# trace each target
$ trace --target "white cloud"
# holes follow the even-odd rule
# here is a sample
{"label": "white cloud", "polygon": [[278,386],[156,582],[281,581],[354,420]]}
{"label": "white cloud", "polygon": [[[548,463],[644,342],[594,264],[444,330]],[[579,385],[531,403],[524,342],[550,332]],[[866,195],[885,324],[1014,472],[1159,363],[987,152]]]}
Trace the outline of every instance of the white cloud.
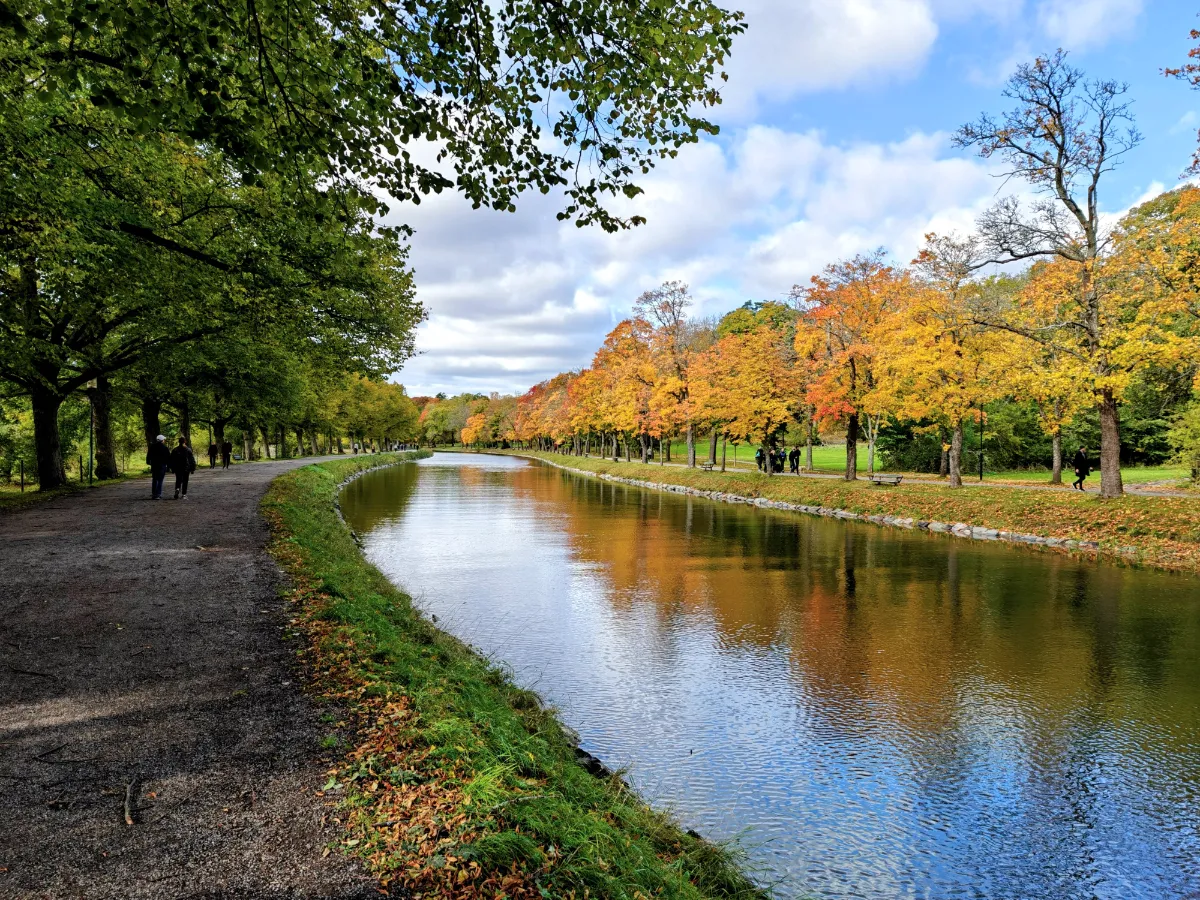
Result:
{"label": "white cloud", "polygon": [[781,101],[800,93],[859,84],[869,79],[910,76],[920,69],[933,46],[939,30],[927,0],[744,0],[736,5],[745,12],[748,31],[735,41],[729,67],[730,80],[722,92],[725,98],[724,117],[733,118],[751,116],[758,101]]}
{"label": "white cloud", "polygon": [[1143,0],[1043,0],[1038,11],[1039,23],[1046,35],[1065,49],[1078,50],[1100,46],[1112,38],[1128,31],[1135,23],[1143,10]]}
{"label": "white cloud", "polygon": [[399,375],[413,393],[472,390],[519,391],[558,372],[586,366],[605,333],[629,311],[638,293],[674,277],[691,283],[700,315],[720,314],[749,299],[778,298],[834,260],[886,245],[901,265],[913,257],[926,231],[967,230],[999,186],[982,162],[949,156],[947,136],[918,134],[892,144],[831,145],[820,134],[757,126],[740,131],[725,146],[709,140],[685,149],[672,165],[656,171],[645,181],[646,194],[629,205],[650,220],[646,226],[614,236],[555,222],[556,197],[532,198],[516,215],[477,211],[450,194],[396,213],[417,228],[413,257],[421,298],[432,313],[417,342],[423,353]]}
{"label": "white cloud", "polygon": [[1174,135],[1186,132],[1191,132],[1195,131],[1200,120],[1195,111],[1189,110],[1170,129],[1168,133]]}

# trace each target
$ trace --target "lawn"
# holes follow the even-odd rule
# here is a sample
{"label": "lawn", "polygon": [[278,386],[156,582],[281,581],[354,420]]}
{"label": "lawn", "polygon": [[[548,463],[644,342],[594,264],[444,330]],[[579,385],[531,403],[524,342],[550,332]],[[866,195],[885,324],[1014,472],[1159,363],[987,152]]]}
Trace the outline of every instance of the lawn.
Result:
{"label": "lawn", "polygon": [[[1159,466],[1129,466],[1122,469],[1124,483],[1131,485],[1164,482],[1172,482],[1181,487],[1189,478],[1187,467],[1177,465]],[[816,473],[837,474],[845,472],[845,446],[839,443],[814,446],[813,451],[813,466]],[[994,471],[985,468],[984,481],[1023,483],[1050,483],[1050,468],[1037,469]],[[755,471],[754,457],[756,446],[743,443],[739,446],[728,444],[726,467]],[[686,462],[687,456],[686,442],[672,443],[672,462]],[[864,474],[867,470],[867,445],[863,442],[858,448],[857,471]],[[706,461],[708,454],[708,438],[697,443],[697,461]],[[978,470],[964,469],[964,480],[978,480]],[[1067,483],[1073,478],[1068,467],[1064,467],[1064,476]],[[913,477],[934,478],[928,473],[922,473]],[[801,447],[801,464],[804,465],[805,449]],[[1099,474],[1093,472],[1092,483],[1096,483]],[[718,464],[720,460],[720,447],[718,446]],[[878,464],[876,470],[885,471]]]}

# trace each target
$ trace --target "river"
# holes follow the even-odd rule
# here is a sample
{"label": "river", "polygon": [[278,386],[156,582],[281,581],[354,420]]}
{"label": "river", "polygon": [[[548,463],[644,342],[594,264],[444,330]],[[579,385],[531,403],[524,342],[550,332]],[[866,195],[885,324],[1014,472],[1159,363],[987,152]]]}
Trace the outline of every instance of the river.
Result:
{"label": "river", "polygon": [[587,751],[620,768],[645,798],[711,839],[742,841],[753,873],[786,898],[1200,898],[1200,580],[1027,550],[751,508],[614,485],[516,458],[440,454],[425,461],[368,474],[347,487],[341,501],[371,560],[447,630],[479,648],[558,708]]}

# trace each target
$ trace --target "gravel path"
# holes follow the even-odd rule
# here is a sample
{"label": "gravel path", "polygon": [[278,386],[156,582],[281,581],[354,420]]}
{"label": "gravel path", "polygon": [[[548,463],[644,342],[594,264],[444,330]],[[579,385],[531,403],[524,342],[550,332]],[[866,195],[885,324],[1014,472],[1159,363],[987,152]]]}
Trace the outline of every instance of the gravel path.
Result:
{"label": "gravel path", "polygon": [[[287,610],[277,594],[279,574],[264,550],[268,534],[257,507],[272,477],[304,463],[284,461],[195,473],[188,502],[150,501],[148,480],[115,485],[0,517],[0,897],[378,898],[377,885],[355,864],[323,848],[336,835],[315,792],[323,780],[318,712],[299,690],[287,639]],[[136,824],[124,822],[127,793]]]}

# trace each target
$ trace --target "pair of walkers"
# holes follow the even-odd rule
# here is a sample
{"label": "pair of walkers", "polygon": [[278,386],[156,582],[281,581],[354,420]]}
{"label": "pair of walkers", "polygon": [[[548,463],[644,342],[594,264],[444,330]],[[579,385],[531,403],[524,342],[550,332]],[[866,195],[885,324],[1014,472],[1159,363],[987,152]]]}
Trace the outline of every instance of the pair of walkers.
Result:
{"label": "pair of walkers", "polygon": [[185,438],[180,437],[177,446],[173,449],[168,449],[165,436],[160,434],[156,438],[147,455],[147,464],[151,466],[152,484],[152,500],[161,500],[166,473],[171,472],[175,474],[174,498],[187,500],[188,480],[196,468],[195,457]]}
{"label": "pair of walkers", "polygon": [[215,442],[211,443],[208,449],[208,453],[210,462],[210,469],[216,467],[216,461],[219,453],[222,463],[222,469],[230,469],[233,446],[230,441],[225,441],[219,445]]}

